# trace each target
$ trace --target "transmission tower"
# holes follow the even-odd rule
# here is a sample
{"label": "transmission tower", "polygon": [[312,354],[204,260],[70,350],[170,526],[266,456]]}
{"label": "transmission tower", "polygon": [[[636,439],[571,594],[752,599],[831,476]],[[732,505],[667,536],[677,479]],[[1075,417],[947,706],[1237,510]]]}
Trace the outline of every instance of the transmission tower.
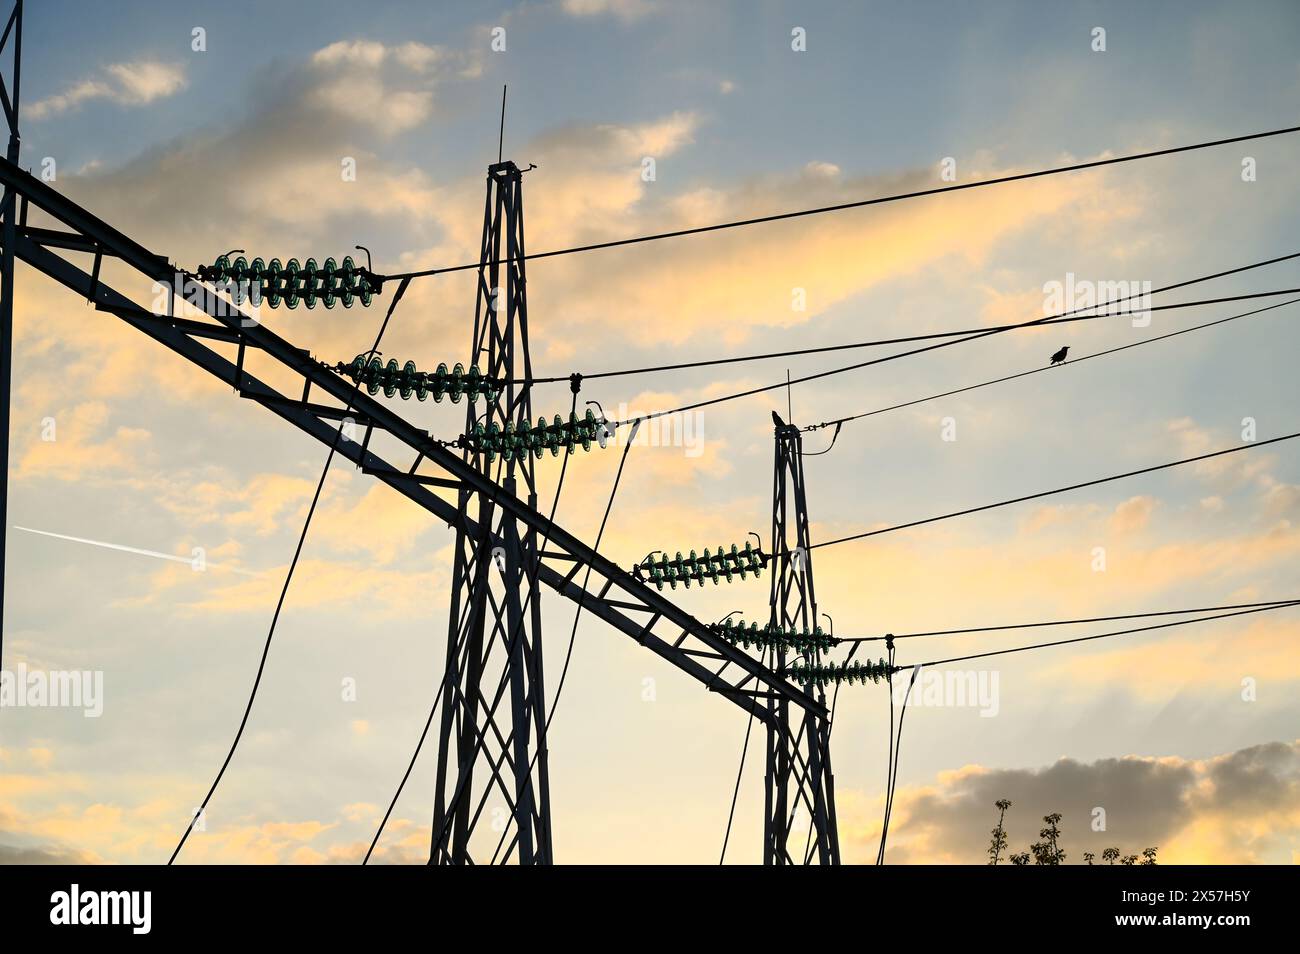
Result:
{"label": "transmission tower", "polygon": [[[815,693],[821,711],[789,706],[786,700],[775,696],[769,700],[765,784],[764,863],[777,865],[799,863],[836,864],[840,861],[824,689],[806,685],[804,690]],[[816,633],[818,616],[813,579],[800,430],[773,413],[775,428],[775,459],[772,520],[771,628],[774,633]],[[770,664],[776,672],[785,672],[788,660],[814,666],[821,662],[821,649],[805,640],[797,651],[787,652],[787,646],[779,641],[770,649]],[[807,834],[801,838],[796,835],[796,819],[807,822]]]}
{"label": "transmission tower", "polygon": [[[4,621],[4,586],[6,558],[7,505],[14,292],[13,286],[17,227],[17,190],[6,184],[0,203],[0,347],[0,424],[4,431],[0,438],[0,632]],[[0,73],[0,104],[3,108],[9,131],[6,153],[7,162],[16,166],[20,153],[19,114],[19,100],[21,72],[22,0],[16,0],[0,36],[0,58],[7,51],[11,51],[12,63],[9,80]]]}
{"label": "transmission tower", "polygon": [[[474,861],[470,846],[485,804],[498,795],[509,810],[490,819],[480,846],[505,859],[515,851],[521,864],[550,864],[552,851],[544,705],[537,531],[494,505],[493,500],[463,485],[459,493],[431,855],[432,862],[458,864]],[[511,161],[489,165],[471,357],[491,380],[506,382],[479,417],[474,403],[467,408],[466,432],[523,432],[532,425],[529,386],[530,379],[521,170]],[[465,461],[511,496],[522,496],[531,510],[537,505],[532,454],[497,456],[466,449]]]}

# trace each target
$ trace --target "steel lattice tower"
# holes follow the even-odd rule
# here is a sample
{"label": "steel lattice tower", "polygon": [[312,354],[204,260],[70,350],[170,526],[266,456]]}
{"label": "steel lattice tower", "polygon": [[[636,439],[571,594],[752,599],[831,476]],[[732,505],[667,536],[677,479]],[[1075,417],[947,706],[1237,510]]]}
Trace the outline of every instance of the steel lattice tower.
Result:
{"label": "steel lattice tower", "polygon": [[[18,191],[6,184],[0,203],[0,300],[0,421],[5,431],[0,437],[0,631],[4,621],[4,590],[6,559],[7,505],[13,326],[15,248],[18,224]],[[18,124],[21,80],[22,0],[16,0],[0,36],[0,55],[11,50],[12,63],[9,80],[0,73],[0,99],[8,129],[6,161],[16,167],[19,159],[21,140]]]}
{"label": "steel lattice tower", "polygon": [[[507,861],[515,851],[521,864],[548,864],[553,861],[545,725],[537,532],[495,506],[491,499],[464,486],[459,495],[431,854],[431,863],[467,863],[492,857]],[[529,386],[531,367],[529,359],[521,169],[508,160],[489,166],[471,358],[489,378],[508,383],[479,416],[474,403],[467,409],[466,434],[478,425],[518,431],[531,425]],[[526,452],[506,462],[466,450],[466,462],[534,510],[537,502],[532,456]],[[495,797],[504,802],[509,817],[489,811],[482,839],[473,837],[487,805]]]}
{"label": "steel lattice tower", "polygon": [[[764,864],[812,863],[839,864],[839,851],[824,689],[806,685],[804,690],[815,694],[822,710],[822,715],[796,707],[793,712],[785,699],[771,698],[767,723],[764,841]],[[773,413],[775,428],[775,462],[773,490],[771,608],[770,625],[779,632],[814,632],[818,617],[813,579],[800,430]],[[769,651],[769,665],[778,672],[785,672],[788,661],[814,665],[821,663],[821,651],[813,646],[798,654],[789,654],[779,643]],[[796,818],[807,819],[807,837],[791,842]]]}

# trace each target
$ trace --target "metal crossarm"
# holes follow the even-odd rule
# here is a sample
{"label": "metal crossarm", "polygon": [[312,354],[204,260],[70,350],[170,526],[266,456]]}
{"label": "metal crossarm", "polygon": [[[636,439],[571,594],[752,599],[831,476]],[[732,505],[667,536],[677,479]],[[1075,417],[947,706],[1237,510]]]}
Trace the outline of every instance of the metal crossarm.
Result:
{"label": "metal crossarm", "polygon": [[[16,256],[101,309],[112,313],[325,444],[333,445],[338,432],[339,409],[320,404],[321,395],[334,399],[370,432],[379,428],[410,451],[412,460],[424,460],[547,540],[546,550],[538,556],[538,581],[577,603],[715,691],[766,722],[768,698],[775,698],[823,716],[826,707],[814,697],[708,629],[706,625],[499,486],[438,441],[313,358],[215,295],[202,295],[201,307],[217,324],[151,314],[104,282],[56,253],[74,234],[99,256],[113,256],[155,282],[174,288],[174,282],[196,280],[6,159],[0,162],[0,184],[21,198],[25,215],[27,205],[52,217],[68,230],[58,243],[42,244],[40,231],[15,232],[12,245]],[[428,488],[421,477],[382,459],[363,442],[340,441],[339,453],[453,527],[461,520],[473,532],[478,525]],[[242,364],[245,350],[255,350],[299,377],[301,398],[286,395],[252,375]],[[239,355],[233,362],[200,340],[218,338],[223,330],[238,342]],[[592,590],[588,593],[574,580],[573,564],[592,568]],[[704,665],[702,656],[720,665]],[[316,402],[307,400],[315,388]]]}

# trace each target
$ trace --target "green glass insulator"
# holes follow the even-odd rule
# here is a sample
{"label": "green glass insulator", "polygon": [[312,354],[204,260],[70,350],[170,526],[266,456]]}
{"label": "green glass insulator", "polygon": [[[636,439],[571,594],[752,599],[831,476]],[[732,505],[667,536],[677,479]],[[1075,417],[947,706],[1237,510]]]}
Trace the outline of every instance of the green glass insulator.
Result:
{"label": "green glass insulator", "polygon": [[596,434],[596,420],[594,414],[590,408],[586,412],[581,430],[581,441],[583,449],[588,452],[591,450],[592,442]]}
{"label": "green glass insulator", "polygon": [[[545,447],[550,450],[552,457],[558,456],[560,444],[560,430],[562,427],[562,420],[557,414],[553,420],[552,426],[545,431]],[[545,420],[543,417],[542,421],[543,425]]]}
{"label": "green glass insulator", "polygon": [[315,258],[308,258],[304,266],[302,282],[303,286],[302,297],[308,309],[314,309],[316,304],[318,275],[318,266]]}
{"label": "green glass insulator", "polygon": [[290,309],[295,309],[299,302],[299,275],[301,268],[297,258],[291,258],[284,267],[284,281],[285,285],[284,304]]}
{"label": "green glass insulator", "polygon": [[514,425],[512,421],[507,421],[502,431],[502,458],[508,462],[514,458],[515,454],[515,440]]}
{"label": "green glass insulator", "polygon": [[453,403],[459,403],[464,393],[464,368],[462,364],[457,362],[452,371],[450,380],[448,384],[448,389]]}
{"label": "green glass insulator", "polygon": [[545,417],[539,417],[536,426],[531,432],[532,450],[535,458],[540,458],[546,450],[549,442],[549,438],[547,430],[547,423]]}
{"label": "green glass insulator", "polygon": [[321,270],[321,283],[320,296],[323,303],[327,309],[332,309],[335,305],[337,300],[334,287],[337,264],[333,258],[328,257]]}
{"label": "green glass insulator", "polygon": [[445,363],[439,363],[430,383],[430,387],[434,395],[435,402],[440,403],[445,395],[448,387],[448,372],[447,365]]}
{"label": "green glass insulator", "polygon": [[415,385],[420,376],[414,361],[409,360],[404,363],[399,382],[399,389],[400,395],[403,400],[409,400],[414,392]]}
{"label": "green glass insulator", "polygon": [[340,272],[340,291],[339,296],[344,308],[351,308],[354,301],[353,278],[355,271],[355,266],[351,256],[345,256]]}
{"label": "green glass insulator", "polygon": [[249,283],[250,291],[256,288],[255,304],[260,304],[262,298],[265,294],[265,283],[266,263],[262,258],[258,257],[251,262]]}
{"label": "green glass insulator", "polygon": [[368,392],[372,395],[377,394],[380,389],[380,383],[382,375],[383,365],[381,360],[377,357],[372,357],[369,361],[366,370],[366,378],[365,382]]}
{"label": "green glass insulator", "polygon": [[268,264],[265,272],[266,278],[264,284],[263,294],[268,306],[274,308],[280,306],[282,295],[280,286],[283,268],[279,258],[272,258]]}

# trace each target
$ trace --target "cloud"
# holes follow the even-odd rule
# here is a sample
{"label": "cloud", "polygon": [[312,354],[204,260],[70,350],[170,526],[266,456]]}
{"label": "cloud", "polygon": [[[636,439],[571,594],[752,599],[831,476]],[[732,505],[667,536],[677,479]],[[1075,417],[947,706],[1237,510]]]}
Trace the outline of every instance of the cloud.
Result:
{"label": "cloud", "polygon": [[1118,504],[1109,522],[1110,530],[1117,534],[1131,534],[1146,528],[1158,502],[1152,497],[1140,494]]}
{"label": "cloud", "polygon": [[94,100],[106,100],[123,106],[139,106],[173,95],[186,87],[187,82],[184,68],[181,64],[147,60],[136,61],[107,65],[98,77],[81,80],[59,93],[36,101],[24,109],[24,116],[37,121],[59,115]]}
{"label": "cloud", "polygon": [[662,7],[654,0],[562,0],[562,9],[568,15],[578,17],[591,17],[609,15],[627,21],[636,20],[658,11]]}
{"label": "cloud", "polygon": [[441,48],[413,42],[392,46],[373,41],[338,41],[317,51],[310,59],[308,69],[316,76],[308,100],[327,112],[390,135],[408,130],[422,123],[431,115],[434,102],[434,90],[422,84],[411,85],[407,75],[427,76],[437,65],[449,59],[449,54]]}
{"label": "cloud", "polygon": [[[1180,638],[1175,652],[1166,638],[1147,645],[1131,646],[1117,644],[1103,652],[1074,656],[1067,662],[1059,661],[1043,672],[1044,680],[1056,679],[1070,686],[1069,693],[1094,694],[1098,687],[1126,684],[1145,694],[1187,692],[1200,687],[1215,692],[1239,690],[1239,680],[1247,676],[1267,680],[1270,686],[1300,681],[1300,657],[1294,649],[1300,640],[1300,620],[1295,609],[1285,609],[1230,619],[1221,625],[1210,622],[1190,626]],[[1144,625],[1140,620],[1131,625]]]}
{"label": "cloud", "polygon": [[[1005,821],[1010,851],[1025,851],[1039,836],[1043,815],[1058,811],[1067,864],[1082,863],[1084,851],[1099,855],[1113,845],[1124,854],[1136,854],[1148,846],[1158,846],[1162,863],[1207,864],[1288,862],[1300,831],[1300,743],[1272,742],[1207,759],[1159,758],[1132,756],[1086,762],[1065,758],[1042,768],[994,768],[972,765],[938,775],[931,784],[905,788],[896,793],[887,860],[893,863],[982,864],[998,814],[993,802],[1005,797],[1013,803]],[[869,819],[879,806],[851,800],[847,853],[857,861],[874,855],[880,826]],[[1092,831],[1098,808],[1104,810],[1105,831]]]}
{"label": "cloud", "polygon": [[[83,865],[96,863],[94,856],[89,853],[72,848],[65,848],[60,846],[32,847],[22,847],[10,844],[0,843],[0,865]],[[9,833],[0,833],[0,837],[6,837]]]}
{"label": "cloud", "polygon": [[131,471],[138,465],[140,456],[149,446],[151,435],[147,430],[112,424],[109,406],[103,401],[91,401],[72,406],[63,412],[47,416],[43,429],[50,440],[35,436],[19,460],[15,475],[16,479],[53,478],[68,481],[80,480],[90,475],[101,476],[117,471]]}

